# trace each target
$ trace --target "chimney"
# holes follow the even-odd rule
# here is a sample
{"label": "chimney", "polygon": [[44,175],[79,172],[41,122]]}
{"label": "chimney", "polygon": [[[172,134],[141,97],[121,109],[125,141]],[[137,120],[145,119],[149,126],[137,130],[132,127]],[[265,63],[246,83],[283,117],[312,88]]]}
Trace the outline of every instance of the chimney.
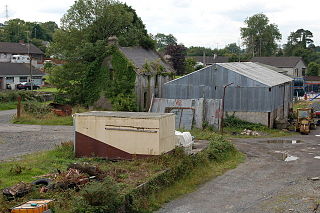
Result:
{"label": "chimney", "polygon": [[118,46],[118,38],[116,36],[112,36],[108,38],[108,45],[111,45]]}

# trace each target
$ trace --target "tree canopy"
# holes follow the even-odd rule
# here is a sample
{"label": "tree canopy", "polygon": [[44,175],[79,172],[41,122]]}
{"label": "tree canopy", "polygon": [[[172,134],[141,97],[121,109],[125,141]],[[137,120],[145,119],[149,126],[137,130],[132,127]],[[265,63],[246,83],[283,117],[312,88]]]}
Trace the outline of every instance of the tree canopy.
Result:
{"label": "tree canopy", "polygon": [[156,40],[156,48],[161,51],[162,50],[164,50],[167,46],[172,45],[177,45],[177,39],[171,34],[166,35],[162,33],[157,33],[154,37],[155,42]]}
{"label": "tree canopy", "polygon": [[58,29],[58,25],[52,21],[42,23],[40,22],[27,22],[21,19],[11,19],[4,24],[0,31],[0,41],[5,42],[18,42],[20,41],[29,42],[29,41],[40,48],[41,48],[44,52],[46,48],[42,41],[52,41],[52,37],[54,32]]}
{"label": "tree canopy", "polygon": [[253,56],[270,56],[275,54],[278,46],[276,42],[281,39],[281,35],[276,24],[270,24],[267,16],[261,13],[252,16],[246,19],[245,22],[246,27],[241,28],[241,36],[246,47],[248,52],[252,53]]}
{"label": "tree canopy", "polygon": [[[53,41],[50,45],[49,50],[51,54],[59,58],[66,60],[67,64],[60,68],[53,68],[51,72],[51,82],[56,85],[61,94],[66,94],[71,102],[88,105],[92,104],[103,94],[119,107],[123,107],[123,100],[129,103],[131,111],[134,107],[131,101],[135,100],[133,93],[132,79],[128,81],[127,77],[135,72],[128,68],[130,63],[125,60],[114,46],[108,44],[108,38],[112,36],[116,36],[120,46],[133,46],[140,45],[146,48],[154,48],[154,43],[148,34],[142,21],[131,7],[113,0],[77,0],[70,8],[61,20],[62,25],[60,29],[55,32],[53,37]],[[109,67],[100,68],[108,56],[112,56],[112,61],[113,73],[119,74],[114,76],[111,79]],[[69,73],[60,77],[62,73]],[[125,78],[119,76],[121,73]],[[124,74],[124,70],[128,71]],[[113,79],[115,77],[120,79]]]}

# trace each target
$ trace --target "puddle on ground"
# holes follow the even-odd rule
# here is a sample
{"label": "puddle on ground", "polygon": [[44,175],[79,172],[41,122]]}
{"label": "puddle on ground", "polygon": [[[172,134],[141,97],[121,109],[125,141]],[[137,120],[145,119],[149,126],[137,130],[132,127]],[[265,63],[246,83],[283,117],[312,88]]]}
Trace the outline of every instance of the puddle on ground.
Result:
{"label": "puddle on ground", "polygon": [[320,156],[316,156],[313,158],[317,159],[320,159]]}
{"label": "puddle on ground", "polygon": [[269,140],[265,142],[270,143],[286,143],[297,144],[302,142],[302,140]]}

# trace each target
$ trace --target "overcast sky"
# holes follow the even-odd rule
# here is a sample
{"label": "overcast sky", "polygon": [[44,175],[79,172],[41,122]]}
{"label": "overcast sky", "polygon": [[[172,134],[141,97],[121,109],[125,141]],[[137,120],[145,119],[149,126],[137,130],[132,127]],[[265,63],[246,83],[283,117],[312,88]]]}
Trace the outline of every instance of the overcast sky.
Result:
{"label": "overcast sky", "polygon": [[[217,47],[221,48],[230,43],[240,41],[240,28],[246,18],[258,13],[262,12],[268,16],[271,23],[277,24],[282,35],[282,43],[285,43],[290,32],[302,28],[310,30],[314,35],[315,44],[320,46],[320,14],[319,10],[320,3],[316,0],[244,0],[163,0],[159,1],[145,0],[122,0],[133,7],[146,25],[148,32],[154,34],[159,33],[172,34],[177,38],[179,42],[189,46],[203,46],[215,48]],[[74,0],[0,0],[0,22],[5,22],[5,5],[8,5],[9,19],[16,18],[20,18],[29,21],[37,21],[42,22],[51,20],[59,23],[62,16],[74,2]]]}

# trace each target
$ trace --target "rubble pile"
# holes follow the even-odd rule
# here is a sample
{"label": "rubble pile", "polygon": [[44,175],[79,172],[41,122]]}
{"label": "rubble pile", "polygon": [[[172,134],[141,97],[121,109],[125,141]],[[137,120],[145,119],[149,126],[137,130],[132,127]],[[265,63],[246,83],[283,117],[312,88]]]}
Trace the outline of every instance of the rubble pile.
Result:
{"label": "rubble pile", "polygon": [[3,194],[8,200],[13,199],[17,197],[22,197],[27,194],[32,190],[32,184],[28,183],[21,182],[13,186],[3,189]]}
{"label": "rubble pile", "polygon": [[259,132],[248,129],[244,129],[240,134],[242,135],[255,136],[260,136],[260,133]]}
{"label": "rubble pile", "polygon": [[3,195],[9,199],[13,199],[18,197],[22,197],[32,191],[34,186],[40,186],[40,192],[43,193],[47,192],[49,190],[60,189],[64,190],[72,188],[77,190],[81,186],[86,184],[94,179],[100,180],[104,179],[106,174],[96,166],[91,165],[87,163],[81,164],[71,164],[66,171],[62,172],[59,169],[57,173],[52,173],[36,177],[41,178],[31,183],[27,183],[21,182],[13,186],[3,189]]}

